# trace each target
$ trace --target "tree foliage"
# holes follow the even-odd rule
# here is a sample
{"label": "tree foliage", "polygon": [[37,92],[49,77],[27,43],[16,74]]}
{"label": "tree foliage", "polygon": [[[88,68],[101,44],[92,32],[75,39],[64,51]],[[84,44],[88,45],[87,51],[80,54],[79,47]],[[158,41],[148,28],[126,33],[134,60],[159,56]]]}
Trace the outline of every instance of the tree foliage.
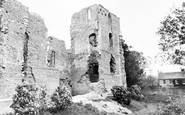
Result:
{"label": "tree foliage", "polygon": [[51,99],[54,104],[53,108],[60,110],[63,110],[67,108],[67,107],[71,105],[72,101],[72,97],[70,92],[66,86],[62,87],[57,87],[57,88],[53,94],[52,93]]}
{"label": "tree foliage", "polygon": [[46,108],[46,91],[44,90],[47,90],[43,87],[38,86],[30,84],[21,84],[16,87],[16,92],[17,92],[13,97],[13,102],[10,107],[13,109],[14,109],[16,115],[37,115],[43,112]]}
{"label": "tree foliage", "polygon": [[113,86],[111,90],[111,91],[113,95],[113,100],[117,101],[119,103],[123,106],[124,105],[130,105],[131,99],[130,100],[131,95],[130,97],[130,92],[123,86]]}
{"label": "tree foliage", "polygon": [[170,60],[172,62],[170,63],[183,65],[185,64],[184,60],[185,52],[184,50],[185,46],[184,47],[185,41],[185,10],[184,10],[181,8],[176,8],[169,14],[164,19],[161,23],[157,33],[160,35],[160,39],[159,44],[158,44],[163,54],[167,55],[166,58],[167,56],[166,60]]}
{"label": "tree foliage", "polygon": [[158,82],[156,78],[154,76],[150,75],[146,76],[148,77],[143,77],[141,81],[142,85],[141,84],[141,88],[156,88],[154,87],[158,86]]}
{"label": "tree foliage", "polygon": [[140,79],[144,72],[144,68],[146,63],[146,59],[145,58],[141,52],[133,51],[130,50],[131,46],[129,46],[125,43],[124,42],[122,43],[124,52],[125,64],[125,69],[127,80],[127,86],[129,87],[133,85],[138,84],[140,83]]}

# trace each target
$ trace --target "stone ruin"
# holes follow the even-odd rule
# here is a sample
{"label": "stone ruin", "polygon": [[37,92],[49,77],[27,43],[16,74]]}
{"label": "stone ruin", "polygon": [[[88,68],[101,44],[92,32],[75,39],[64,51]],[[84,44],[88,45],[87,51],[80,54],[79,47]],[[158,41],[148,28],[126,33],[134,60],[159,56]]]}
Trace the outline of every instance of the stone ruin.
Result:
{"label": "stone ruin", "polygon": [[66,51],[65,42],[47,34],[47,29],[43,19],[37,14],[29,12],[28,8],[24,6],[16,0],[1,0],[0,5],[0,93],[0,99],[11,98],[15,91],[15,87],[23,81],[24,81],[24,74],[29,74],[33,76],[36,83],[42,86],[46,86],[47,92],[49,94],[53,93],[57,86],[62,86],[65,84],[71,91],[73,95],[85,94],[91,91],[95,91],[101,93],[110,92],[110,88],[114,85],[124,85],[126,88],[126,78],[124,64],[123,49],[121,49],[120,26],[119,18],[100,5],[93,5],[80,11],[72,16],[70,33],[71,37],[71,49],[67,50]]}
{"label": "stone ruin", "polygon": [[[126,78],[124,64],[123,50],[121,46],[120,26],[120,22],[119,18],[115,15],[111,13],[106,9],[102,6],[96,4],[81,10],[80,12],[76,13],[72,16],[70,32],[71,38],[71,51],[73,56],[73,60],[71,64],[71,74],[72,90],[75,95],[79,94],[83,94],[89,92],[93,89],[99,93],[103,93],[99,87],[104,87],[109,92],[113,85],[124,85],[126,88]],[[103,82],[104,86],[101,86]]]}

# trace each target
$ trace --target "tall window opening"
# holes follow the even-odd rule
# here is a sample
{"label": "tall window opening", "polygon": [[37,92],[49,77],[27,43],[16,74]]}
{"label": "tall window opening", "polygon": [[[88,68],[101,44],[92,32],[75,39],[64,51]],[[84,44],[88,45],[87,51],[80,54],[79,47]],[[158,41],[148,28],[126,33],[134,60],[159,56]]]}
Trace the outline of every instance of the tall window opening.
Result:
{"label": "tall window opening", "polygon": [[96,53],[98,52],[92,52],[89,57],[88,64],[88,71],[87,72],[89,76],[91,82],[98,82],[99,78],[99,64],[97,60],[97,56]]}
{"label": "tall window opening", "polygon": [[116,69],[116,66],[115,59],[111,54],[110,65],[110,71],[111,73],[115,73]]}
{"label": "tall window opening", "polygon": [[88,67],[89,66],[88,74],[90,78],[90,81],[93,82],[98,82],[99,78],[99,72],[98,71],[99,67],[98,63],[89,63]]}
{"label": "tall window opening", "polygon": [[51,51],[50,55],[49,53],[48,62],[48,66],[51,67],[55,67],[55,56],[56,58],[55,54],[56,56],[55,51]]}
{"label": "tall window opening", "polygon": [[51,62],[53,68],[55,65],[55,51],[52,51],[52,61]]}
{"label": "tall window opening", "polygon": [[112,47],[113,45],[112,33],[109,33],[109,47]]}
{"label": "tall window opening", "polygon": [[91,18],[91,12],[88,8],[87,15],[88,20],[92,19]]}

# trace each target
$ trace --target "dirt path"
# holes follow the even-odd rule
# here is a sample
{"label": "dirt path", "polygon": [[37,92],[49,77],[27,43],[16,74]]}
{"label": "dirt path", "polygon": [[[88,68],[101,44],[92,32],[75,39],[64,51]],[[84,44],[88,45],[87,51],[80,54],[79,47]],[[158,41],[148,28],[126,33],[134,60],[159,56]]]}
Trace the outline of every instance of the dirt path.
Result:
{"label": "dirt path", "polygon": [[130,115],[152,115],[152,113],[153,113],[157,110],[158,106],[158,103],[148,103],[150,104],[146,104],[148,105],[144,108],[138,111],[136,111],[132,114]]}

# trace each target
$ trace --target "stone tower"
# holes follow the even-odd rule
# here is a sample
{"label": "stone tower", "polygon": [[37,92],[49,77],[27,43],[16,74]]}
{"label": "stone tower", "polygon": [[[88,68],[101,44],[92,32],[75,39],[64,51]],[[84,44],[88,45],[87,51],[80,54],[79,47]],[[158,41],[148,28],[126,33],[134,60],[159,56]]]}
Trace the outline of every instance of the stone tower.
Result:
{"label": "stone tower", "polygon": [[126,87],[126,77],[125,73],[124,62],[123,51],[121,46],[120,31],[120,22],[119,18],[115,15],[111,13],[101,5],[96,4],[81,10],[80,12],[76,13],[72,16],[70,31],[71,39],[71,48],[72,54],[73,59],[71,69],[71,73],[73,73],[71,76],[72,86],[72,90],[74,95],[80,94],[84,94],[94,89],[101,89],[96,87],[101,87],[100,82],[104,84],[107,91],[109,92],[113,85],[122,85]]}

